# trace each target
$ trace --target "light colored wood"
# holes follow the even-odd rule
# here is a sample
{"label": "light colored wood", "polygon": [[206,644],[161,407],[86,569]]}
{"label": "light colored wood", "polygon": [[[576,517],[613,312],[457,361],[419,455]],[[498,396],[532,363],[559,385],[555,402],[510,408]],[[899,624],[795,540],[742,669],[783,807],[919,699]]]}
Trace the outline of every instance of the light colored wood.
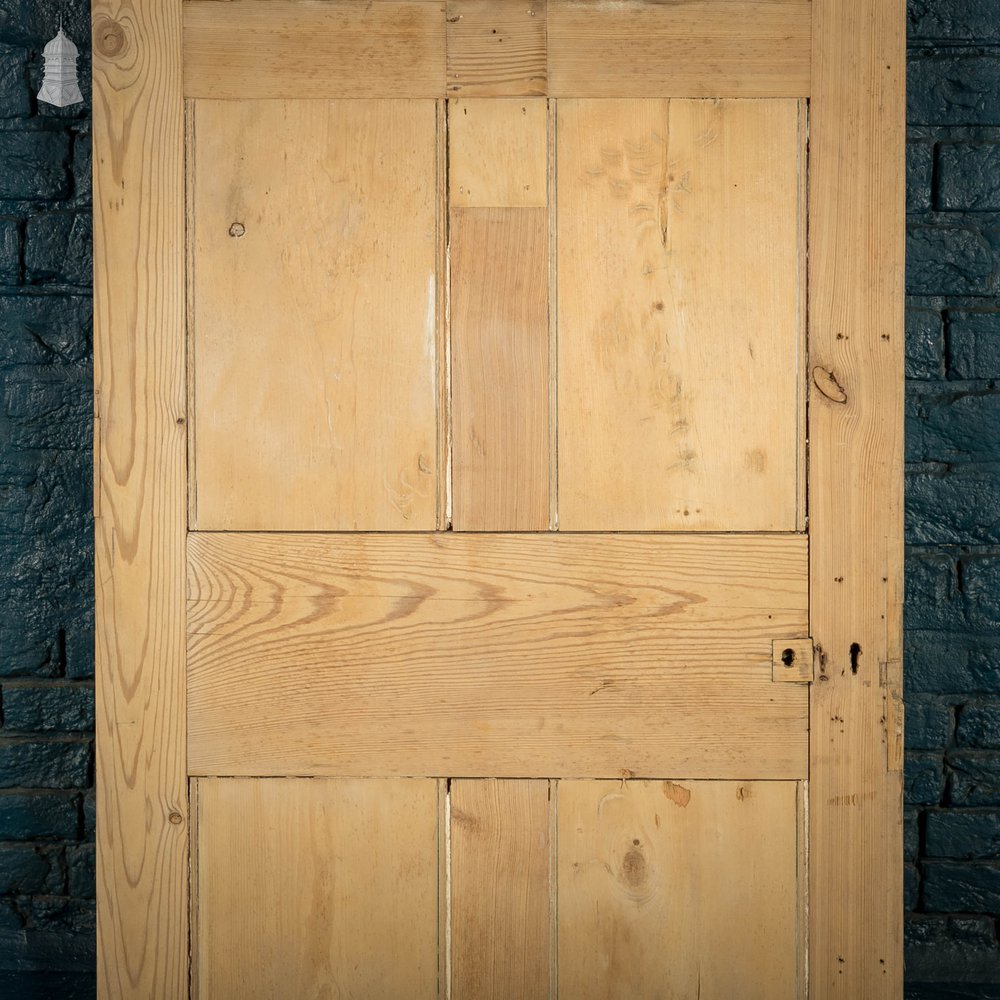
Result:
{"label": "light colored wood", "polygon": [[450,171],[449,200],[451,208],[478,207],[544,207],[547,203],[547,102],[543,99],[451,99],[449,104],[449,159]]}
{"label": "light colored wood", "polygon": [[698,777],[804,777],[807,692],[803,686],[771,682],[771,640],[805,632],[806,548],[804,536],[508,535],[441,534],[363,535],[258,535],[201,533],[189,538],[189,763],[193,774],[315,774],[531,777],[683,774]]}
{"label": "light colored wood", "polygon": [[150,0],[125,11],[120,4],[97,0],[93,3],[95,404],[99,422],[96,464],[95,545],[98,991],[107,1000],[180,1000],[188,994],[188,802],[185,757],[184,625],[185,437],[184,247],[184,173],[180,6],[173,0]]}
{"label": "light colored wood", "polygon": [[798,867],[795,782],[663,781],[560,781],[557,790],[558,836],[559,991],[575,1000],[645,1000],[654,995],[709,1000],[792,1000],[802,996],[797,970]]}
{"label": "light colored wood", "polygon": [[444,0],[338,0],[334,2],[306,3],[295,0],[184,0],[184,92],[187,97],[220,99],[283,98],[412,98],[444,96],[445,44]]}
{"label": "light colored wood", "polygon": [[545,95],[546,89],[547,56],[546,35],[546,0],[447,0],[447,92],[470,96],[491,97]]}
{"label": "light colored wood", "polygon": [[805,416],[798,405],[803,332],[799,263],[804,227],[799,216],[799,110],[797,101],[563,100],[558,110],[558,322],[559,526],[564,530],[792,530],[796,528],[800,445]]}
{"label": "light colored wood", "polygon": [[448,530],[451,523],[451,473],[452,465],[451,416],[451,360],[450,355],[448,259],[449,255],[448,196],[448,102],[440,98],[436,103],[436,177],[435,181],[437,242],[436,299],[436,335],[435,358],[437,397],[436,401],[437,469],[436,526],[438,530]]}
{"label": "light colored wood", "polygon": [[196,939],[199,964],[197,997],[206,1000],[270,1000],[277,997],[398,997],[438,999],[438,783],[432,780],[202,779],[198,784]]}
{"label": "light colored wood", "polygon": [[451,782],[451,825],[452,975],[450,996],[456,1000],[548,1000],[550,991],[550,854],[554,831],[550,830],[550,784],[543,780],[461,780]]}
{"label": "light colored wood", "polygon": [[548,0],[548,94],[554,97],[806,97],[810,91],[810,27],[811,3],[800,0],[688,0],[682,3],[651,3],[640,0],[617,0],[613,3],[595,3],[590,0]]}
{"label": "light colored wood", "polygon": [[544,209],[461,209],[451,212],[451,341],[453,376],[453,524],[455,531],[545,531],[549,520],[549,375],[548,370],[547,215]]}
{"label": "light colored wood", "polygon": [[899,0],[815,0],[814,7],[813,88],[810,143],[810,434],[811,631],[817,650],[818,681],[812,685],[810,763],[810,996],[812,1000],[898,998],[902,991],[902,887],[900,735],[902,520],[905,5]]}
{"label": "light colored wood", "polygon": [[436,112],[432,101],[305,101],[196,102],[194,110],[194,331],[194,467],[198,529],[250,530],[431,530],[437,525],[436,384],[437,286]]}
{"label": "light colored wood", "polygon": [[772,679],[777,682],[810,683],[814,678],[814,652],[811,638],[794,638],[790,639],[775,640],[772,646]]}

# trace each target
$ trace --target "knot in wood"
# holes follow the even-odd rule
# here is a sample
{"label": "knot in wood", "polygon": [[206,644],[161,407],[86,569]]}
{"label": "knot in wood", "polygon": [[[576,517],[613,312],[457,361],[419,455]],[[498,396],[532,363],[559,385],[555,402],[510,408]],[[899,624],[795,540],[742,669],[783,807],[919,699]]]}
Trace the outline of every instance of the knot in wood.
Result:
{"label": "knot in wood", "polygon": [[832,370],[817,365],[812,372],[813,381],[818,390],[827,398],[833,402],[844,405],[847,401],[847,394]]}
{"label": "knot in wood", "polygon": [[106,15],[102,15],[95,19],[93,32],[94,46],[98,54],[106,58],[116,58],[125,50],[127,43],[127,37],[124,27],[119,23]]}

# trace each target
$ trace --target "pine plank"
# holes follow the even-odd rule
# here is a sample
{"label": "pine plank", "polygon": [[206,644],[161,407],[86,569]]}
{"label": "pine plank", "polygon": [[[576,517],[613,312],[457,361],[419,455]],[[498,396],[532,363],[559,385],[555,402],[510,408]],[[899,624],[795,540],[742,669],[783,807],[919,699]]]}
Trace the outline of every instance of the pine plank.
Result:
{"label": "pine plank", "polygon": [[557,147],[559,526],[564,530],[795,530],[804,417],[800,399],[804,329],[799,261],[805,229],[798,194],[802,181],[798,101],[560,100]]}
{"label": "pine plank", "polygon": [[544,207],[547,203],[548,152],[547,145],[547,102],[543,99],[508,100],[452,98],[449,102],[449,203],[452,208],[479,207]]}
{"label": "pine plank", "polygon": [[546,19],[546,0],[447,0],[447,89],[450,94],[488,97],[545,95],[547,68]]}
{"label": "pine plank", "polygon": [[184,621],[185,511],[184,171],[180,6],[173,0],[151,0],[124,10],[119,3],[97,0],[93,3],[95,404],[99,431],[95,456],[95,548],[98,993],[110,1000],[180,1000],[188,994],[188,803],[185,751]]}
{"label": "pine plank", "polygon": [[437,523],[437,280],[436,113],[433,101],[301,101],[199,101],[194,104],[193,350],[194,354],[193,471],[197,528],[233,530],[432,530]]}
{"label": "pine plank", "polygon": [[900,0],[816,0],[814,6],[813,91],[810,144],[810,454],[811,616],[819,679],[812,687],[810,763],[810,996],[815,1000],[900,997],[902,990],[902,887],[900,734],[903,429],[903,340],[905,6]]}
{"label": "pine plank", "polygon": [[557,790],[558,840],[558,970],[560,994],[579,1000],[647,1000],[651,995],[719,1000],[790,1000],[803,996],[798,977],[798,862],[795,782],[665,781],[560,781]]}
{"label": "pine plank", "polygon": [[550,785],[546,780],[458,780],[451,782],[451,927],[452,976],[450,996],[455,1000],[548,1000],[550,993],[550,857],[554,831],[550,831]]}
{"label": "pine plank", "polygon": [[338,0],[334,3],[307,3],[297,0],[183,0],[184,92],[186,97],[216,99],[289,98],[430,98],[444,96],[446,55],[445,46],[444,0]]}
{"label": "pine plank", "polygon": [[590,0],[548,0],[548,94],[554,97],[802,97],[809,96],[811,3],[800,0],[688,0],[682,3],[651,3],[640,0],[617,0],[613,3],[595,3]]}
{"label": "pine plank", "polygon": [[804,686],[771,682],[771,640],[804,634],[807,548],[804,536],[500,535],[446,534],[309,535],[193,534],[189,540],[189,765],[193,774],[342,774],[507,777],[662,775],[789,778],[805,776],[806,692]]}
{"label": "pine plank", "polygon": [[451,214],[451,315],[453,458],[453,526],[456,531],[546,531],[549,518],[549,432],[547,212],[542,209],[458,209]]}
{"label": "pine plank", "polygon": [[379,997],[438,998],[438,812],[436,780],[267,779],[224,778],[198,780],[195,935],[198,960],[197,997],[206,1000],[271,1000],[276,997]]}

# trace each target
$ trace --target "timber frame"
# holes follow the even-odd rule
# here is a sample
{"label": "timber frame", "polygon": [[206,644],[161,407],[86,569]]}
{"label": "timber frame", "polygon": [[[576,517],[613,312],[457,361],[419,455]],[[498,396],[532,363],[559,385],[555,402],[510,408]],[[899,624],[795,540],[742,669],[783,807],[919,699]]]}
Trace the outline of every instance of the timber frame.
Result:
{"label": "timber frame", "polygon": [[[674,7],[675,32],[657,39],[676,59],[646,68],[665,91],[678,96],[806,96],[810,98],[808,295],[810,608],[817,663],[810,705],[809,996],[816,1000],[902,996],[901,695],[903,291],[905,18],[902,0],[692,0]],[[93,7],[95,278],[95,466],[99,992],[103,998],[174,998],[189,996],[189,805],[186,749],[185,648],[186,441],[184,100],[196,96],[294,96],[308,82],[313,96],[391,96],[393,76],[353,80],[350,58],[341,78],[301,80],[295,75],[347,50],[330,31],[315,31],[319,6],[281,0],[95,0]],[[384,42],[384,69],[409,52],[407,94],[438,97],[504,92],[467,25],[486,17],[508,18],[538,95],[584,97],[595,72],[619,80],[620,97],[642,93],[644,79],[621,72],[635,54],[606,46],[614,15],[641,40],[646,3],[557,0],[526,8],[505,0],[376,0],[337,0],[339,29]],[[268,30],[275,18],[323,57],[317,61],[290,49],[288,62],[249,67],[219,44],[238,45],[240,31]],[[719,35],[711,66],[687,45],[693,23],[716,25]],[[577,57],[595,37],[601,44],[585,59]]]}

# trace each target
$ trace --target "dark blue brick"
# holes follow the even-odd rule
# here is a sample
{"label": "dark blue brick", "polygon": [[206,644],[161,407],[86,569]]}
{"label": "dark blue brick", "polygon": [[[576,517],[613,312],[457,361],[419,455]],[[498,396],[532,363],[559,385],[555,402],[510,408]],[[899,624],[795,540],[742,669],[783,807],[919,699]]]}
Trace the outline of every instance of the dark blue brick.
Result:
{"label": "dark blue brick", "polygon": [[96,797],[92,792],[84,796],[83,805],[84,835],[85,839],[89,841],[94,841],[96,825]]}
{"label": "dark blue brick", "polygon": [[77,0],[0,0],[0,39],[20,42],[39,49],[52,36],[62,17],[65,30],[83,52],[87,47],[89,36],[89,6]]}
{"label": "dark blue brick", "polygon": [[971,626],[992,631],[1000,630],[1000,558],[993,555],[967,559],[964,563],[963,586],[967,620]]}
{"label": "dark blue brick", "polygon": [[943,210],[965,210],[976,211],[1000,209],[1000,145],[989,143],[952,142],[940,144],[937,148],[937,173],[936,208]]}
{"label": "dark blue brick", "polygon": [[949,782],[950,800],[954,805],[975,806],[1000,806],[1000,753],[967,751],[949,753],[948,760],[950,775]]}
{"label": "dark blue brick", "polygon": [[908,35],[911,40],[922,39],[935,39],[955,41],[1000,41],[1000,19],[998,19],[994,0],[908,0]]}
{"label": "dark blue brick", "polygon": [[907,539],[912,543],[955,544],[991,544],[1000,542],[1000,466],[965,464],[907,468],[905,495]]}
{"label": "dark blue brick", "polygon": [[89,423],[93,410],[93,397],[91,376],[88,370],[58,366],[22,366],[1,380],[2,415],[10,419],[7,431],[7,446],[15,449],[34,450],[65,449],[80,453],[90,448],[92,432]]}
{"label": "dark blue brick", "polygon": [[924,864],[923,899],[925,910],[932,913],[992,913],[1000,910],[1000,865],[993,863],[974,862],[964,863],[928,862]]}
{"label": "dark blue brick", "polygon": [[81,788],[88,784],[90,754],[90,746],[86,742],[42,741],[20,739],[12,740],[0,739],[0,788],[26,787],[51,788]]}
{"label": "dark blue brick", "polygon": [[90,299],[82,296],[22,295],[0,295],[0,364],[48,364],[61,362],[82,363],[88,361],[92,342],[93,308]]}
{"label": "dark blue brick", "polygon": [[988,859],[1000,852],[1000,811],[993,809],[953,809],[931,810],[926,814],[925,851],[927,857],[959,859]]}
{"label": "dark blue brick", "polygon": [[1000,121],[1000,56],[975,53],[952,54],[945,50],[911,51],[908,58],[907,75],[907,122],[911,125],[989,125]]}
{"label": "dark blue brick", "polygon": [[939,803],[943,795],[945,781],[942,761],[939,756],[908,754],[905,759],[904,772],[904,801],[911,805],[935,805]]}
{"label": "dark blue brick", "polygon": [[924,413],[922,443],[924,460],[935,462],[1000,462],[1000,392],[983,391],[969,393],[949,394],[923,400]]}
{"label": "dark blue brick", "polygon": [[92,260],[91,255],[92,233],[91,216],[89,212],[52,212],[33,217],[27,222],[25,244],[25,271],[28,282],[35,284],[48,281],[78,285],[89,285],[92,280]]}
{"label": "dark blue brick", "polygon": [[906,378],[931,380],[940,378],[943,372],[944,345],[943,324],[940,311],[912,307],[906,310],[905,329]]}
{"label": "dark blue brick", "polygon": [[[26,927],[20,930],[0,931],[0,972],[14,972],[22,975],[31,972],[45,972],[50,974],[58,972],[86,972],[93,976],[95,965],[95,933],[89,929],[70,934],[63,928],[49,930]],[[42,994],[39,1000],[63,1000],[62,994]]]}
{"label": "dark blue brick", "polygon": [[13,792],[0,792],[0,841],[43,839],[76,839],[80,824],[80,809],[77,796],[35,791]]}
{"label": "dark blue brick", "polygon": [[974,701],[963,705],[959,711],[956,732],[958,746],[986,749],[1000,749],[1000,702]]}
{"label": "dark blue brick", "polygon": [[95,846],[88,844],[68,847],[66,853],[69,892],[72,896],[84,899],[93,899],[95,895]]}
{"label": "dark blue brick", "polygon": [[3,723],[6,731],[34,732],[49,731],[86,731],[94,728],[94,692],[90,686],[59,684],[30,684],[23,682],[6,683],[2,689]]}
{"label": "dark blue brick", "polygon": [[920,836],[919,825],[922,814],[916,809],[905,809],[904,814],[903,836],[904,842],[904,858],[913,861],[918,857],[920,846]]}
{"label": "dark blue brick", "polygon": [[932,181],[934,154],[934,145],[924,142],[909,142],[906,147],[906,211],[917,212],[925,211],[931,207]]}
{"label": "dark blue brick", "polygon": [[18,219],[6,217],[0,217],[0,284],[13,285],[18,283],[20,279],[20,259],[21,247],[20,224]]}
{"label": "dark blue brick", "polygon": [[991,293],[994,285],[994,254],[989,242],[979,230],[967,225],[912,225],[907,228],[906,251],[906,290],[912,295],[979,295]]}
{"label": "dark blue brick", "polygon": [[64,878],[56,856],[27,845],[0,844],[0,894],[21,895],[62,891]]}
{"label": "dark blue brick", "polygon": [[66,132],[32,130],[3,132],[3,141],[0,145],[0,199],[20,200],[61,199],[70,193],[69,159],[70,139]]}
{"label": "dark blue brick", "polygon": [[28,52],[23,48],[0,44],[0,118],[10,119],[28,115],[30,111],[30,102],[27,78],[27,68]]}
{"label": "dark blue brick", "polygon": [[953,708],[949,703],[940,699],[910,697],[905,706],[905,744],[908,749],[945,749],[952,739]]}
{"label": "dark blue brick", "polygon": [[905,910],[913,910],[918,906],[919,900],[921,880],[919,871],[915,865],[911,864],[905,864],[903,869],[904,879],[904,884],[903,905]]}
{"label": "dark blue brick", "polygon": [[938,554],[909,558],[905,564],[906,576],[905,607],[906,620],[908,628],[941,628],[956,627],[962,623],[961,606],[957,598],[955,563],[950,556]]}
{"label": "dark blue brick", "polygon": [[[73,178],[73,200],[75,204],[89,206],[92,199],[92,151],[91,136],[88,128],[83,127],[75,134],[73,142],[72,174]],[[90,252],[88,247],[88,257]]]}
{"label": "dark blue brick", "polygon": [[[904,923],[904,940],[906,951],[906,975],[908,984],[917,981],[936,983],[950,990],[960,983],[966,992],[949,993],[949,998],[976,996],[968,989],[978,989],[972,984],[984,982],[1000,982],[1000,953],[997,948],[993,919],[986,916],[939,916],[922,914],[908,916]],[[928,992],[921,997],[937,996]]]}
{"label": "dark blue brick", "polygon": [[948,310],[948,341],[949,373],[959,379],[1000,379],[1000,310],[962,311]]}

